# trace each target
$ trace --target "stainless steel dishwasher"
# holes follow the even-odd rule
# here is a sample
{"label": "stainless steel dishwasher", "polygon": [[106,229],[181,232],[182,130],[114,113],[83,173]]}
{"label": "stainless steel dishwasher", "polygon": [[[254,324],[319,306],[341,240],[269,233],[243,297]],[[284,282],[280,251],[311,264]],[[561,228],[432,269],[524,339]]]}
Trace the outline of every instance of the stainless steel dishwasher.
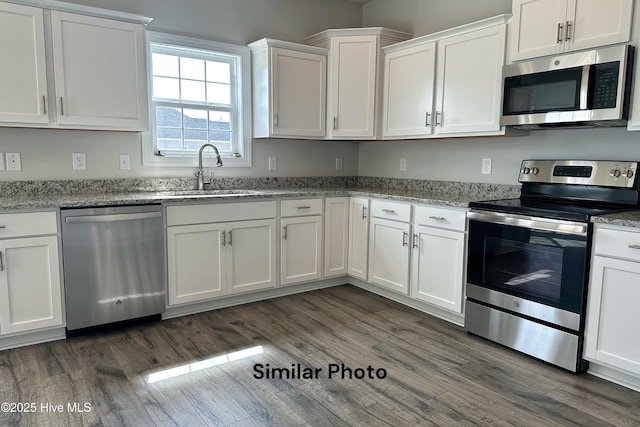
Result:
{"label": "stainless steel dishwasher", "polygon": [[164,226],[161,205],[130,206],[70,209],[61,210],[62,234],[62,244],[67,322],[67,335],[75,335],[97,326],[136,319],[159,318],[165,307],[166,280],[165,271]]}

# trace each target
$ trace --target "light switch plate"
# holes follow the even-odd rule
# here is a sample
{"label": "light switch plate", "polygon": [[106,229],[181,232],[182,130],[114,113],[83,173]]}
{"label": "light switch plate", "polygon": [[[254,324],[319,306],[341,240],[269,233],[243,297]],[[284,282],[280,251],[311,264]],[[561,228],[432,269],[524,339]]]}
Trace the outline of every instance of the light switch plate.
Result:
{"label": "light switch plate", "polygon": [[338,170],[342,170],[343,168],[343,158],[339,157],[336,158],[335,169]]}
{"label": "light switch plate", "polygon": [[407,159],[405,158],[401,158],[400,160],[400,164],[399,168],[402,172],[406,171],[407,165]]}
{"label": "light switch plate", "polygon": [[7,171],[21,171],[21,154],[19,153],[6,153],[6,167]]}

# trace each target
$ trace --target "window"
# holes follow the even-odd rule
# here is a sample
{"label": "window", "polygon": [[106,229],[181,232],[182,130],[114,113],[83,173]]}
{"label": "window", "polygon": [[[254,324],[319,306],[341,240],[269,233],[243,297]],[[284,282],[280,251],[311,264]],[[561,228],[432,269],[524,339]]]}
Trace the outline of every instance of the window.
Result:
{"label": "window", "polygon": [[[147,32],[149,96],[150,100],[150,133],[143,138],[143,159],[146,164],[161,164],[169,166],[194,166],[197,161],[198,149],[205,143],[215,144],[224,159],[225,166],[251,166],[250,143],[250,96],[249,51],[247,47],[151,32]],[[207,150],[205,155],[210,156],[211,151]]]}

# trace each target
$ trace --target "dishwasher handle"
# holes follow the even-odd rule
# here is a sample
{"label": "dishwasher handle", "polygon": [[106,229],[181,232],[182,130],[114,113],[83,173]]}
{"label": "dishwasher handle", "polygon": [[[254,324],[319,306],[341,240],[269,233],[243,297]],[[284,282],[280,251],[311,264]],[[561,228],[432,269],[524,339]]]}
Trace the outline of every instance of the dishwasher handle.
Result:
{"label": "dishwasher handle", "polygon": [[64,221],[68,224],[89,223],[97,223],[121,221],[127,221],[161,218],[161,212],[148,212],[146,213],[138,213],[116,214],[94,215],[74,216],[66,217]]}

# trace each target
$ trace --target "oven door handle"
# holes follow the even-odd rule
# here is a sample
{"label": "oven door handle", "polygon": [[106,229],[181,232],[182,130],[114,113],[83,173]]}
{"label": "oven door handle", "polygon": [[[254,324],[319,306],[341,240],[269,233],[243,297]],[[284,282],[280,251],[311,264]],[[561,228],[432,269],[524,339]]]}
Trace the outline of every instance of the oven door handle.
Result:
{"label": "oven door handle", "polygon": [[536,217],[487,211],[470,211],[466,214],[468,219],[484,222],[512,226],[517,227],[549,231],[567,234],[586,236],[588,229],[588,224],[579,222]]}

